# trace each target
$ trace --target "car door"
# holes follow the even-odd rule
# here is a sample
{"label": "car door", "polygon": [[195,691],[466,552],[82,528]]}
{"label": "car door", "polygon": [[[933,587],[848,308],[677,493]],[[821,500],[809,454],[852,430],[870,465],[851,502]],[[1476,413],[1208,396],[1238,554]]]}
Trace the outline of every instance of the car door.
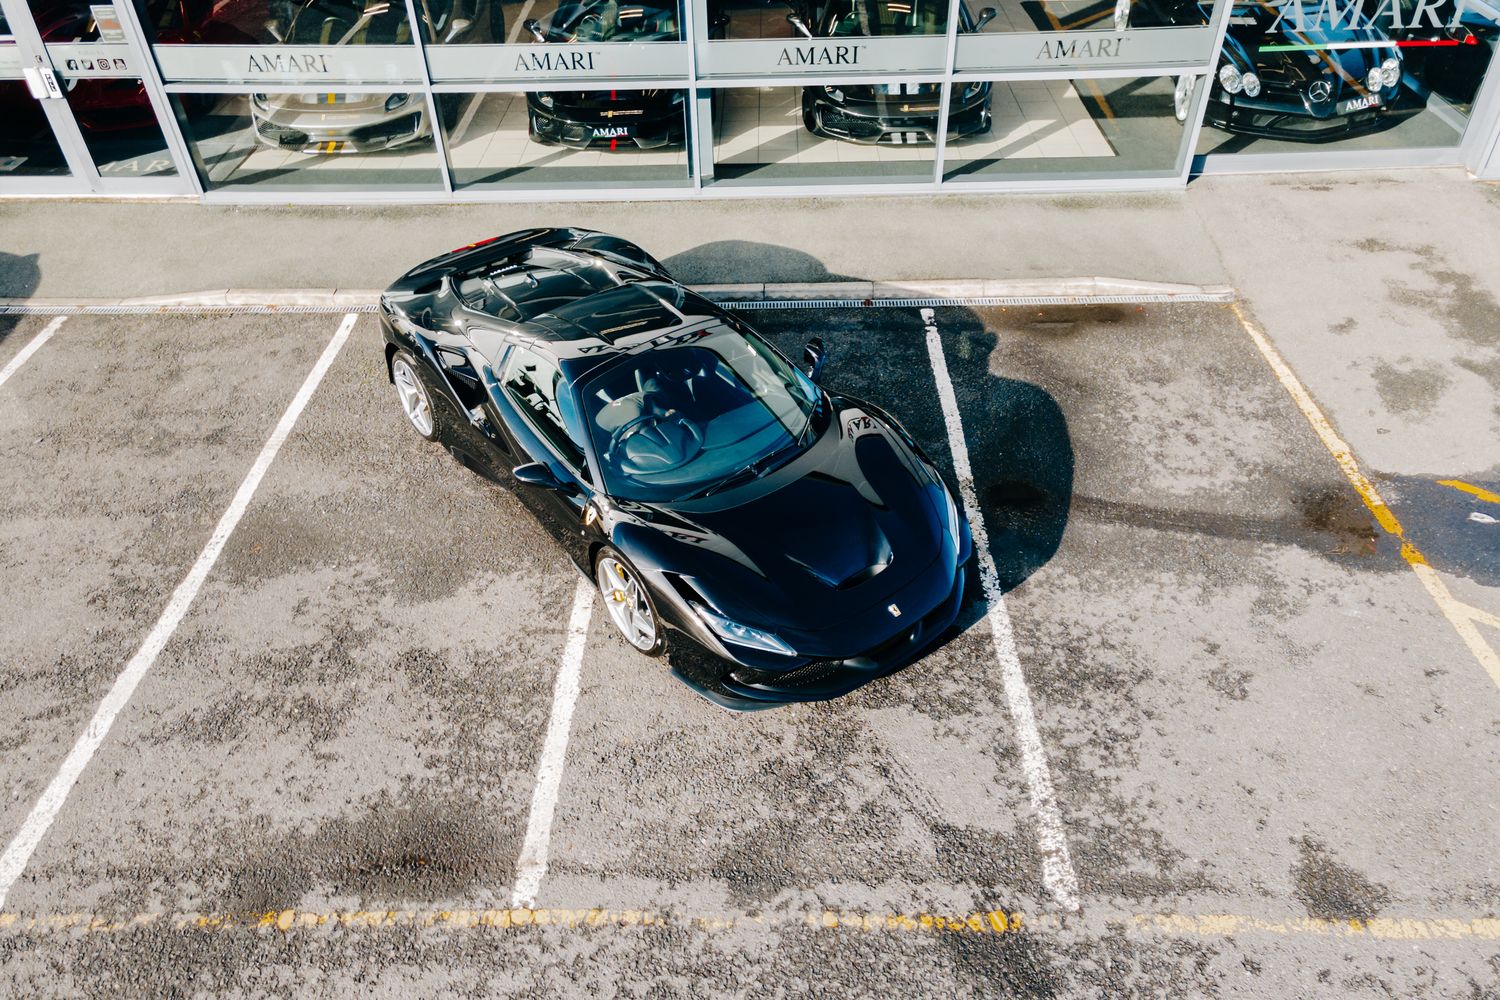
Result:
{"label": "car door", "polygon": [[510,482],[517,496],[564,546],[575,563],[587,569],[584,512],[594,492],[582,443],[567,426],[557,399],[571,391],[553,360],[540,353],[519,345],[509,349],[496,382],[489,385],[492,405],[514,452],[514,466],[536,461],[547,466],[564,489],[549,489],[520,483],[511,475]]}

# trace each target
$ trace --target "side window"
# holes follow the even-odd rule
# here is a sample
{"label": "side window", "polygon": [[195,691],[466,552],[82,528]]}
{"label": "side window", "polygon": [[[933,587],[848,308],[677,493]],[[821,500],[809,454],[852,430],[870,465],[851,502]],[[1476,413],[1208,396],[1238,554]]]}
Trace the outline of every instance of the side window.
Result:
{"label": "side window", "polygon": [[582,446],[568,427],[559,404],[559,392],[563,397],[563,405],[572,405],[568,388],[563,384],[561,373],[553,362],[521,347],[516,347],[510,353],[502,379],[503,386],[513,401],[576,474],[588,479]]}

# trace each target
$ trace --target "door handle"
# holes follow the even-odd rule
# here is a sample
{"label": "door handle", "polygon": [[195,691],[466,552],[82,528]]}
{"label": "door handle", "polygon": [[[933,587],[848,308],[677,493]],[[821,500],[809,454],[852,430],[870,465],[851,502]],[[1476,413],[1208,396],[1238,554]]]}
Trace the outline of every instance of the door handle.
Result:
{"label": "door handle", "polygon": [[24,67],[23,73],[28,89],[32,97],[38,100],[55,99],[63,99],[63,93],[54,71],[48,67]]}

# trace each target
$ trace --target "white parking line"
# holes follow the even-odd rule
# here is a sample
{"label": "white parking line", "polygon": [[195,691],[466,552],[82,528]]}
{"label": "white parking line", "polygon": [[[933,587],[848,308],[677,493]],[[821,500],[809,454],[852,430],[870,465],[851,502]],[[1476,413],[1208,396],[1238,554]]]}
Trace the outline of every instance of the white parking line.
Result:
{"label": "white parking line", "polygon": [[51,338],[68,317],[59,315],[50,322],[8,363],[0,371],[0,385],[2,385],[34,354]]}
{"label": "white parking line", "polygon": [[1012,627],[978,501],[964,433],[933,310],[925,308],[920,311],[926,330],[926,344],[938,391],[962,502],[973,536],[995,652],[1036,819],[1041,850],[1044,883],[1060,905],[1071,912],[1080,908],[1078,881],[1073,865],[1030,695],[1019,660]]}
{"label": "white parking line", "polygon": [[353,328],[358,315],[346,314],[339,328],[285,411],[186,577],[180,582],[151,632],[117,678],[87,726],[0,859],[0,908],[66,801],[67,796],[139,684],[187,612],[236,527],[268,469]]}
{"label": "white parking line", "polygon": [[518,861],[512,906],[532,907],[547,869],[552,821],[558,798],[570,733],[571,719],[579,693],[581,665],[593,602],[594,588],[588,579],[579,579],[568,624],[561,666],[554,683],[552,708],[539,765],[524,842]]}

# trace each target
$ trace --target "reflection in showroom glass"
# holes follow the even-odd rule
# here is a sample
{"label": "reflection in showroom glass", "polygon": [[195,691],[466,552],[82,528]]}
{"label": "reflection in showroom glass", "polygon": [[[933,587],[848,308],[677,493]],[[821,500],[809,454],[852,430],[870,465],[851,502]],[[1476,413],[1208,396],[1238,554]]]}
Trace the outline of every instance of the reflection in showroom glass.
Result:
{"label": "reflection in showroom glass", "polygon": [[1159,77],[1070,80],[1024,80],[993,83],[990,98],[993,125],[987,134],[951,139],[945,149],[945,178],[993,179],[997,177],[1050,178],[1081,174],[1164,176],[1176,173],[1188,126],[1177,117],[1174,79]]}
{"label": "reflection in showroom glass", "polygon": [[[404,3],[385,0],[171,0],[135,0],[142,24],[157,44],[297,45],[340,46],[410,44],[413,40]],[[485,3],[489,0],[429,0],[429,7],[441,27],[451,28],[454,3]]]}
{"label": "reflection in showroom glass", "polygon": [[[1456,146],[1463,136],[1471,106],[1490,63],[1497,33],[1496,10],[1475,0],[1460,5],[1453,0],[1368,0],[1363,4],[1340,8],[1252,3],[1233,7],[1220,60],[1208,82],[1209,91],[1199,153],[1292,152],[1315,148],[1363,149]],[[1134,0],[1129,13],[1130,26],[1176,23],[1193,16],[1197,5],[1177,0]]]}
{"label": "reflection in showroom glass", "polygon": [[185,131],[207,188],[243,187],[350,190],[435,190],[441,187],[438,158],[432,141],[432,121],[424,96],[412,93],[378,94],[297,92],[272,94],[199,94],[175,96],[185,123]]}
{"label": "reflection in showroom glass", "polygon": [[[805,87],[738,88],[715,91],[715,180],[771,181],[852,178],[928,182],[932,179],[939,84],[850,84],[840,83]],[[832,118],[838,108],[856,106],[861,115],[858,141],[839,134],[852,130],[847,118]],[[961,117],[965,129],[974,124],[969,119],[986,114],[987,93],[979,98],[976,111],[966,111]]]}
{"label": "reflection in showroom glass", "polygon": [[17,80],[0,80],[0,179],[17,176],[61,176],[69,173],[63,155],[40,103],[30,95],[24,82]]}
{"label": "reflection in showroom glass", "polygon": [[547,184],[587,186],[615,183],[682,185],[688,184],[686,92],[680,89],[647,89],[635,90],[512,92],[437,95],[444,122],[447,151],[456,187]]}

